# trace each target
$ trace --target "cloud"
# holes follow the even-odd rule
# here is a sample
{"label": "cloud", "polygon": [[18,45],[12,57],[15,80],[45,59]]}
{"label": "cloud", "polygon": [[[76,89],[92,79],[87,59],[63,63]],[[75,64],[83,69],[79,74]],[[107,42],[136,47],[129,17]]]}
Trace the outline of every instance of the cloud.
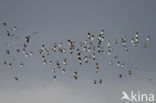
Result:
{"label": "cloud", "polygon": [[25,90],[18,90],[14,89],[1,92],[0,93],[0,102],[3,103],[96,103],[94,102],[102,103],[104,99],[97,95],[98,90],[97,92],[95,89],[90,90],[92,89],[91,88],[87,89],[86,87],[84,88],[77,86],[72,88],[72,86],[59,84],[60,83],[55,83],[57,84],[51,84],[47,86],[42,87],[38,87]]}

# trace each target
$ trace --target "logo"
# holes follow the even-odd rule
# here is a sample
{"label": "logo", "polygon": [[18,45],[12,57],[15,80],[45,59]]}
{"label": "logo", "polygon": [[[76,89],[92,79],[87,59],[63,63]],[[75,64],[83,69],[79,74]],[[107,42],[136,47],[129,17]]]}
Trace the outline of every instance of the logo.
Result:
{"label": "logo", "polygon": [[121,101],[125,101],[138,102],[150,102],[150,103],[154,102],[154,94],[150,93],[145,93],[130,91],[132,92],[128,93],[124,91],[122,91],[122,95],[124,96],[121,97]]}

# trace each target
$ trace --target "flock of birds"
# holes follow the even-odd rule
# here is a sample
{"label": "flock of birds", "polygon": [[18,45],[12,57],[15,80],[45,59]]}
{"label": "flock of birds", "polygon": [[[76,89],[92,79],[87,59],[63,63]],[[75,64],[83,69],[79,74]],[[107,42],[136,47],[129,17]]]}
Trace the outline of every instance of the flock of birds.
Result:
{"label": "flock of birds", "polygon": [[[129,50],[129,43],[133,46],[138,46],[138,43],[140,43],[139,39],[139,35],[140,36],[138,32],[135,33],[133,38],[129,38],[128,39],[127,34],[122,34],[121,38],[119,40],[109,41],[111,40],[106,40],[104,36],[104,30],[100,30],[100,31],[97,36],[90,33],[87,34],[87,38],[86,40],[81,42],[79,41],[68,39],[65,43],[61,42],[59,43],[55,42],[50,46],[43,44],[40,47],[37,51],[40,56],[43,63],[45,65],[51,66],[51,71],[53,74],[53,80],[57,80],[57,76],[55,72],[62,71],[62,74],[66,74],[67,70],[65,66],[70,64],[68,61],[68,57],[66,57],[70,55],[73,56],[77,59],[77,62],[80,66],[89,63],[90,61],[94,61],[95,63],[95,67],[94,71],[97,75],[100,71],[99,70],[101,67],[99,65],[100,62],[96,58],[98,54],[102,54],[104,53],[113,59],[109,61],[109,60],[104,61],[110,65],[113,65],[120,68],[128,68],[126,64],[118,59],[119,57],[119,53],[113,52],[114,50],[113,46],[117,45],[121,45],[121,46],[127,53]],[[9,39],[3,43],[4,45],[4,49],[5,49],[2,55],[8,55],[3,61],[3,64],[8,68],[13,70],[13,66],[18,65],[19,65],[20,68],[24,68],[24,63],[22,62],[18,63],[12,54],[12,52],[16,52],[17,54],[16,55],[21,54],[26,58],[27,58],[33,55],[33,53],[30,49],[29,46],[32,37],[37,35],[39,33],[35,32],[23,38],[22,37],[23,40],[22,47],[17,48],[13,48],[11,42],[8,41],[11,39],[20,39],[14,32],[17,30],[17,27],[8,25],[6,22],[2,22],[0,25],[5,28],[6,35],[5,36]],[[52,60],[49,56],[56,53],[60,55],[58,56],[62,56],[63,59]],[[146,38],[145,36],[146,42],[141,44],[145,48],[149,47],[148,46],[148,43],[150,43],[150,37],[148,34]],[[79,79],[79,71],[75,70],[72,75],[75,80]],[[96,79],[92,81],[95,84],[100,83],[98,84],[102,84],[103,79]],[[132,75],[133,72],[130,68],[128,71],[128,75]],[[20,77],[16,76],[13,78],[18,82],[19,78]],[[119,78],[123,78],[123,74],[119,74],[118,76]],[[139,71],[139,70],[138,66],[135,70],[135,71]],[[150,77],[149,81],[153,80]],[[106,48],[103,48],[105,44]]]}

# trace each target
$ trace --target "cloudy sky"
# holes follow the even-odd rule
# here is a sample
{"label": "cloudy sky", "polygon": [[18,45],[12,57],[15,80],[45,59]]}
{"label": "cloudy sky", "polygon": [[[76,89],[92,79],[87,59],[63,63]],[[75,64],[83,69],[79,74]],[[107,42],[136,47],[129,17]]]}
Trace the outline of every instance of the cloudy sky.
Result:
{"label": "cloudy sky", "polygon": [[[24,61],[24,68],[20,70],[19,66],[14,66],[17,68],[10,70],[3,65],[3,59],[8,57],[1,52],[0,53],[0,103],[72,103],[115,103],[121,103],[122,92],[123,90],[128,93],[132,91],[144,93],[151,93],[156,94],[156,77],[155,75],[156,71],[155,66],[156,68],[156,40],[156,24],[155,20],[156,16],[156,0],[131,0],[127,1],[123,0],[55,0],[0,0],[0,24],[4,21],[13,26],[17,26],[17,30],[15,33],[20,37],[20,41],[15,39],[11,40],[7,38],[5,32],[7,29],[0,25],[0,50],[6,50],[2,43],[7,41],[15,43],[14,48],[19,48],[23,44],[19,44],[24,41],[23,37],[37,31],[39,33],[31,39],[30,45],[29,49],[33,51],[33,56],[28,59],[23,59],[22,55],[18,56],[14,53],[14,57],[18,58],[17,62]],[[77,41],[83,41],[87,39],[87,33],[90,32],[96,36],[97,36],[100,29],[105,29],[105,41],[111,40],[120,39],[122,33],[128,34],[128,37],[134,37],[136,32],[139,32],[140,44],[136,47],[130,46],[128,52],[125,52],[121,46],[116,48],[120,56],[120,60],[126,63],[128,69],[133,70],[137,67],[139,68],[139,72],[134,72],[132,76],[129,76],[128,73],[114,66],[111,66],[103,62],[110,59],[105,55],[98,55],[97,58],[101,70],[98,75],[92,72],[95,66],[92,62],[82,66],[79,66],[75,60],[68,54],[66,56],[69,60],[69,64],[66,68],[69,70],[63,77],[61,73],[56,74],[58,75],[57,81],[53,81],[53,75],[48,66],[43,65],[41,58],[38,51],[42,44],[50,46],[54,42],[65,42],[69,39],[73,39]],[[147,35],[150,35],[151,39],[146,49],[143,46]],[[78,80],[74,80],[72,74],[74,70],[79,70],[79,75]],[[103,79],[102,84],[93,85],[93,79]],[[59,54],[57,55],[51,55],[51,58],[58,58]],[[18,81],[13,80],[15,76],[19,77]],[[121,73],[123,74],[123,78],[117,77]],[[148,79],[153,79],[150,83]]]}

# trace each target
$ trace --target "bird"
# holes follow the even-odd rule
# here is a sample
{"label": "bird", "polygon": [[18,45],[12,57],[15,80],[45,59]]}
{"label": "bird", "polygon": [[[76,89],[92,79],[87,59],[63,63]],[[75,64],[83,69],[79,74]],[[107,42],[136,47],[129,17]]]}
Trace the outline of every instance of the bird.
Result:
{"label": "bird", "polygon": [[19,79],[18,77],[14,77],[14,78],[17,82]]}
{"label": "bird", "polygon": [[[107,56],[109,60],[108,59],[106,63],[112,65],[113,67],[128,68],[128,63],[124,62],[121,62],[120,57],[121,52],[116,52],[116,48],[120,49],[124,49],[126,52],[130,52],[131,48],[135,46],[135,47],[139,46],[139,42],[144,48],[148,48],[146,47],[151,45],[149,45],[150,41],[150,35],[148,35],[143,39],[147,38],[146,39],[143,43],[140,39],[141,34],[137,32],[133,34],[133,37],[128,37],[130,36],[126,33],[122,33],[119,39],[109,40],[105,38],[104,29],[103,29],[99,31],[97,35],[90,32],[89,31],[86,35],[86,39],[85,37],[84,40],[76,40],[70,39],[70,38],[64,41],[55,42],[47,44],[48,43],[44,43],[40,45],[40,48],[37,48],[37,52],[39,50],[38,56],[39,54],[41,57],[42,63],[49,68],[53,75],[54,73],[53,79],[56,80],[56,73],[57,75],[58,73],[57,78],[58,77],[62,74],[66,74],[70,73],[73,69],[67,69],[69,64],[69,66],[75,66],[75,64],[69,61],[75,61],[74,57],[76,58],[76,62],[80,65],[77,66],[88,65],[94,64],[93,65],[94,73],[98,76],[103,72],[99,71],[99,64],[101,67],[101,61],[100,63],[101,58],[106,58],[103,56]],[[18,38],[18,35],[16,35],[16,31],[18,31],[19,27],[14,26],[10,26],[8,22],[2,22],[2,27],[6,28],[5,35],[8,39],[3,43],[4,47],[1,48],[3,48],[5,60],[3,60],[3,65],[4,65],[8,68],[9,66],[10,71],[20,65],[20,68],[25,68],[26,66],[24,61],[28,59],[30,57],[37,54],[35,51],[32,50],[36,48],[34,48],[30,45],[33,43],[29,42],[36,36],[39,36],[37,31],[29,34],[24,35],[26,36],[21,36],[21,41],[17,41],[13,42],[14,38]],[[78,79],[78,73],[80,73],[81,69],[77,70],[73,74],[74,81]],[[18,57],[21,53],[26,58],[28,58],[23,61],[19,61]],[[97,79],[92,81],[95,84],[102,84],[102,79]],[[128,75],[132,75],[132,70],[130,69],[127,74]],[[118,73],[119,78],[122,78],[123,74]],[[14,47],[15,43],[22,44],[21,46],[18,45]],[[18,77],[17,76],[13,78],[17,81]],[[13,55],[15,51],[18,55]],[[135,72],[139,71],[136,68],[134,72]],[[116,64],[118,65],[114,65],[114,63]],[[89,72],[92,70],[91,68]],[[61,74],[59,74],[60,70]],[[125,96],[125,91],[124,93],[123,93]],[[107,55],[103,54],[106,53]],[[57,58],[54,57],[56,56]]]}

